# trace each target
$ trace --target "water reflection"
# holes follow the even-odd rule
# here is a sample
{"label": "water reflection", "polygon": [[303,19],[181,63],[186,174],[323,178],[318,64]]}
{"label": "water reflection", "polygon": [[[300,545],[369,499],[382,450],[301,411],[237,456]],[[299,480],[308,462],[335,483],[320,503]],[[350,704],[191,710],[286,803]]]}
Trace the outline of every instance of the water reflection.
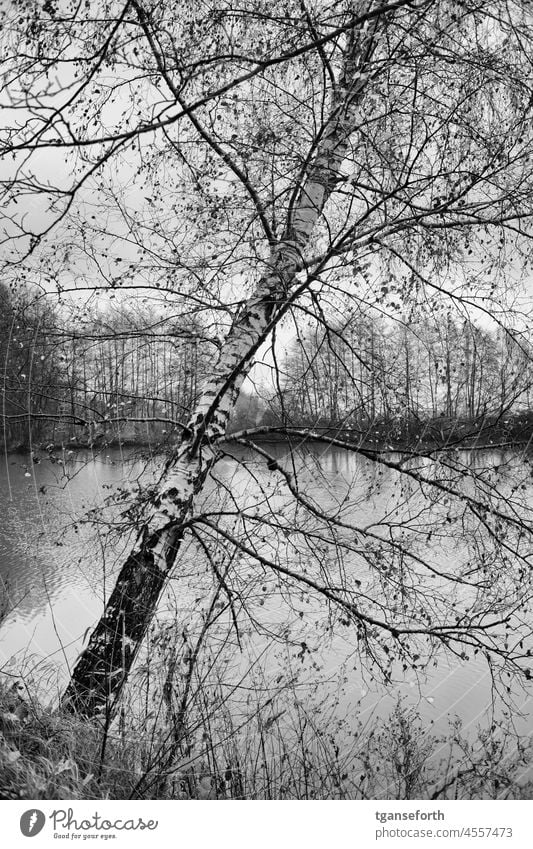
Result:
{"label": "water reflection", "polygon": [[[130,541],[111,541],[92,526],[79,521],[80,516],[103,502],[116,486],[151,472],[150,459],[113,450],[100,455],[65,453],[54,458],[6,457],[0,468],[0,534],[1,576],[5,590],[4,619],[0,632],[0,664],[18,673],[37,664],[64,681],[113,584],[113,568]],[[322,643],[321,610],[302,602],[302,617],[313,659],[323,681],[334,682],[339,692],[339,709],[347,714],[357,705],[358,715],[363,718],[375,709],[388,716],[399,695],[417,703],[425,721],[438,732],[445,732],[449,716],[460,715],[466,727],[475,725],[491,703],[491,680],[485,664],[479,656],[461,664],[441,655],[425,677],[413,670],[399,671],[394,688],[385,689],[362,670],[354,649],[353,629],[338,625],[329,644]],[[368,459],[340,450],[317,447],[301,451],[287,467],[307,499],[349,520],[372,529],[380,520],[409,522],[414,530],[425,521],[423,508],[413,511],[411,496],[420,488],[420,484]],[[253,458],[246,449],[234,449],[217,465],[216,478],[205,495],[205,509],[220,503],[220,480],[245,509],[264,506],[267,488],[269,509],[281,518],[289,508],[287,498],[274,484],[263,457]],[[496,451],[480,456],[479,452],[462,453],[461,461],[466,470],[485,468],[488,484],[496,474],[499,488],[516,487],[523,476],[521,495],[525,501],[531,498],[530,469],[522,460]],[[453,569],[452,546],[464,548],[472,543],[466,539],[435,540],[433,562]],[[203,590],[203,576],[191,576],[187,591],[180,590],[180,604],[193,606]],[[280,628],[284,609],[276,598],[262,608],[262,614],[275,628]],[[414,463],[428,475],[437,474],[433,458],[415,460],[390,454],[394,462]],[[518,703],[526,714],[522,727],[532,728],[528,695],[517,694]],[[266,448],[277,459],[287,458],[287,447],[275,443]],[[299,663],[296,649],[292,660]],[[354,560],[354,568],[364,568]]]}

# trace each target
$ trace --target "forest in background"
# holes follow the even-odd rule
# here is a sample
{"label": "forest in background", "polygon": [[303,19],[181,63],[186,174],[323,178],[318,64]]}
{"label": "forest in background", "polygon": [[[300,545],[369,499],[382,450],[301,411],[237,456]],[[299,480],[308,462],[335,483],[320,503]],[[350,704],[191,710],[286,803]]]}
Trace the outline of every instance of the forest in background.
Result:
{"label": "forest in background", "polygon": [[[437,445],[475,438],[528,442],[533,433],[533,370],[527,337],[509,333],[503,326],[491,331],[448,314],[443,319],[418,318],[409,323],[363,314],[325,323],[311,322],[287,343],[274,386],[268,378],[243,392],[231,419],[230,432],[251,428],[284,426],[348,435],[380,448],[391,442],[408,446],[411,441]],[[218,339],[191,316],[164,310],[159,313],[140,299],[118,300],[103,307],[78,309],[73,303],[53,306],[45,294],[18,293],[15,299],[5,287],[0,287],[0,354],[4,376],[0,388],[3,450],[22,450],[46,446],[169,443],[176,439],[192,412],[218,346]]]}
{"label": "forest in background", "polygon": [[[268,376],[243,391],[231,418],[230,432],[259,427],[307,428],[320,433],[342,434],[375,447],[458,444],[472,441],[525,443],[533,436],[533,372],[529,339],[497,326],[486,330],[449,312],[442,317],[414,318],[411,322],[388,320],[365,312],[340,321],[335,315],[326,322],[311,321],[288,340],[273,383]],[[144,300],[120,298],[103,306],[78,308],[71,301],[55,307],[46,295],[21,291],[14,298],[5,286],[0,287],[0,355],[4,373],[0,389],[3,451],[62,446],[169,444],[176,440],[192,412],[218,346],[218,338],[193,317],[175,310],[156,310]]]}

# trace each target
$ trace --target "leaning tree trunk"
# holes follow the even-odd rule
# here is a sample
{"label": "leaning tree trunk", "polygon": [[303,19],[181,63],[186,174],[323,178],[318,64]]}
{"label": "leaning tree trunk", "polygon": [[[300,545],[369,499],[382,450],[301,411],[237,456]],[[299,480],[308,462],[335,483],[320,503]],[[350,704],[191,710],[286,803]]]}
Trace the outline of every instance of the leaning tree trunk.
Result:
{"label": "leaning tree trunk", "polygon": [[269,272],[260,279],[251,297],[239,311],[221,349],[211,377],[206,383],[197,409],[184,432],[179,446],[165,464],[157,496],[153,497],[139,534],[140,543],[121,568],[116,584],[102,615],[75,667],[62,701],[66,708],[88,716],[112,714],[178,554],[195,496],[199,493],[216,459],[215,444],[225,434],[229,418],[254,355],[280,310],[289,298],[315,225],[340,175],[340,167],[347,153],[349,138],[358,124],[358,106],[369,79],[368,66],[376,42],[377,19],[367,18],[365,24],[351,30],[347,42],[343,72],[333,97],[332,107],[311,161],[302,171],[297,199],[285,235],[272,249]]}

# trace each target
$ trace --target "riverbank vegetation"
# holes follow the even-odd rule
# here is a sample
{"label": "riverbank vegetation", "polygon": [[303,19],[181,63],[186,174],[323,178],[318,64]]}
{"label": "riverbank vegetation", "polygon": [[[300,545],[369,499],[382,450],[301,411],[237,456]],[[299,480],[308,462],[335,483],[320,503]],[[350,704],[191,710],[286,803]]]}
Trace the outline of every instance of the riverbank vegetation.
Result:
{"label": "riverbank vegetation", "polygon": [[368,717],[364,723],[353,716],[340,719],[326,702],[312,703],[278,687],[277,695],[248,706],[249,713],[241,714],[238,722],[224,706],[223,696],[204,683],[201,692],[196,687],[185,717],[188,733],[177,740],[164,706],[148,715],[138,715],[128,704],[112,730],[97,722],[56,708],[47,710],[34,699],[35,681],[30,688],[18,682],[0,691],[0,799],[217,799],[221,800],[286,799],[308,800],[339,799],[530,799],[533,788],[531,776],[533,754],[531,744],[520,739],[507,719],[477,729],[475,734],[463,732],[460,719],[451,720],[447,735],[438,735],[426,727],[415,709],[399,701],[389,717]]}

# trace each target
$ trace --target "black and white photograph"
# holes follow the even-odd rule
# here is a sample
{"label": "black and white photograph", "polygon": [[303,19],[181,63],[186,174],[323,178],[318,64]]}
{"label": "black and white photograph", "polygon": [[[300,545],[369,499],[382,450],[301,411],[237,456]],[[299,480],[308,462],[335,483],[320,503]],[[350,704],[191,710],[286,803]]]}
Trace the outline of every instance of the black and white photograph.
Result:
{"label": "black and white photograph", "polygon": [[[87,837],[71,830],[103,828],[96,802],[137,800],[135,823],[151,846],[149,804],[158,801],[376,801],[375,827],[383,828],[391,802],[420,801],[417,822],[447,803],[533,799],[533,2],[525,0],[0,0],[0,800],[73,800],[74,807],[19,806],[21,841],[53,823],[55,837]],[[75,803],[92,800],[90,827],[77,823]]]}

